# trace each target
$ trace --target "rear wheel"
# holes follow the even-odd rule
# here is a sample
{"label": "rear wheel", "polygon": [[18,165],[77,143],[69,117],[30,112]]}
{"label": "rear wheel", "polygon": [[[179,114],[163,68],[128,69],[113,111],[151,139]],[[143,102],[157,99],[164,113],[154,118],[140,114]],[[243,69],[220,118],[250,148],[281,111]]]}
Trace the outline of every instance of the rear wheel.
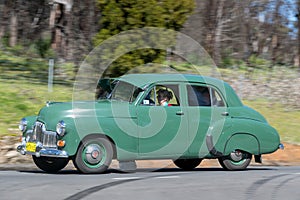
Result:
{"label": "rear wheel", "polygon": [[242,170],[247,168],[251,161],[252,157],[253,156],[249,153],[238,150],[236,150],[233,152],[228,156],[222,157],[218,159],[220,164],[224,169],[229,170]]}
{"label": "rear wheel", "polygon": [[70,159],[62,158],[42,157],[37,157],[33,155],[32,157],[34,162],[35,163],[37,167],[46,172],[51,173],[56,173],[62,169],[68,164],[69,160]]}
{"label": "rear wheel", "polygon": [[104,138],[98,138],[100,137],[96,138],[89,138],[84,140],[81,144],[73,161],[75,166],[80,172],[85,173],[101,173],[105,172],[111,163],[113,156],[113,147],[111,143],[108,139]]}
{"label": "rear wheel", "polygon": [[173,161],[176,166],[184,170],[193,170],[195,168],[201,163],[202,159],[178,159]]}

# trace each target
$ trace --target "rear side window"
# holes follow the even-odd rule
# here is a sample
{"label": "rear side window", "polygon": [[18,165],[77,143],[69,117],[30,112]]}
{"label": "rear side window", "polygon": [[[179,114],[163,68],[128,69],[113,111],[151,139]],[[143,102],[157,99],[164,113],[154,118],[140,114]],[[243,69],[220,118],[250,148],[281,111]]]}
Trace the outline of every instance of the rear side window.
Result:
{"label": "rear side window", "polygon": [[210,97],[209,88],[204,86],[187,85],[188,99],[188,105],[191,106],[211,106],[211,101]]}
{"label": "rear side window", "polygon": [[211,106],[218,106],[216,107],[224,106],[224,102],[222,98],[218,92],[214,89],[206,86],[192,85],[187,85],[188,103],[189,106],[202,106],[206,107]]}
{"label": "rear side window", "polygon": [[211,95],[212,105],[215,106],[220,107],[224,107],[225,105],[224,101],[219,93],[219,92],[212,88],[211,89]]}

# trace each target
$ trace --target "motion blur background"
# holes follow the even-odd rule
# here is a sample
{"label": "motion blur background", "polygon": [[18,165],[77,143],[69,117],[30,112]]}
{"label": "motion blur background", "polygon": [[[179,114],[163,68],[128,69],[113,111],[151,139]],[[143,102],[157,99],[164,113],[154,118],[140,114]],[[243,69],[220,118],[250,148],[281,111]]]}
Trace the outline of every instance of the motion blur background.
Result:
{"label": "motion blur background", "polygon": [[[146,27],[157,27],[171,29],[186,34],[202,45],[215,62],[223,79],[233,86],[245,104],[259,110],[280,133],[283,141],[291,143],[300,144],[300,134],[296,132],[300,129],[300,58],[300,0],[179,0],[88,0],[84,1],[76,0],[0,0],[0,136],[9,135],[15,136],[19,135],[17,127],[18,122],[23,116],[36,115],[47,100],[64,101],[72,101],[73,83],[81,63],[88,55],[91,50],[107,39],[123,31]],[[105,72],[106,76],[119,76],[128,72],[136,66],[151,63],[148,71],[161,73],[161,69],[158,64],[171,66],[176,71],[182,73],[192,73],[190,64],[181,59],[173,53],[176,40],[167,50],[143,49],[130,52],[118,58]],[[53,88],[48,89],[49,62],[52,58],[54,62],[54,71]],[[201,74],[214,76],[208,66],[201,66]],[[114,49],[114,52],[126,47],[119,46]]]}

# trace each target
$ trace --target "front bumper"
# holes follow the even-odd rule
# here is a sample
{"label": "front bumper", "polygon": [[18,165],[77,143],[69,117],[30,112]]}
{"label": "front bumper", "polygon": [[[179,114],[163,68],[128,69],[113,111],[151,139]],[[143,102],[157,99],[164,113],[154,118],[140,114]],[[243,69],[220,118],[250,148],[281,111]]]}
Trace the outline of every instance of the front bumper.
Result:
{"label": "front bumper", "polygon": [[56,132],[47,130],[44,123],[37,121],[36,121],[32,129],[27,130],[26,133],[23,133],[22,142],[17,148],[17,151],[23,155],[33,155],[37,157],[43,156],[48,157],[64,158],[68,158],[69,156],[67,152],[63,150],[59,150],[57,144],[57,134]]}
{"label": "front bumper", "polygon": [[35,155],[37,157],[43,156],[48,157],[64,158],[68,158],[69,156],[67,152],[62,150],[55,149],[49,148],[50,149],[40,148],[39,149],[38,145],[35,152],[27,151],[26,149],[26,145],[22,144],[17,147],[17,151],[23,155]]}

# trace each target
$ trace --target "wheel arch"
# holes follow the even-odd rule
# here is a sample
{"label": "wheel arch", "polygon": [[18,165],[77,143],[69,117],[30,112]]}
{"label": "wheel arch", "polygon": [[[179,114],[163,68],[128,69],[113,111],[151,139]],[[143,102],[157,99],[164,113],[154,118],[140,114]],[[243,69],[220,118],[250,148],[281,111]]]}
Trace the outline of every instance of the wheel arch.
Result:
{"label": "wheel arch", "polygon": [[260,147],[260,143],[257,137],[254,135],[250,133],[245,133],[247,132],[243,133],[235,133],[231,135],[230,136],[226,141],[224,146],[223,153],[225,155],[229,155],[232,151],[237,150],[245,151],[254,155],[259,155],[261,151]]}

